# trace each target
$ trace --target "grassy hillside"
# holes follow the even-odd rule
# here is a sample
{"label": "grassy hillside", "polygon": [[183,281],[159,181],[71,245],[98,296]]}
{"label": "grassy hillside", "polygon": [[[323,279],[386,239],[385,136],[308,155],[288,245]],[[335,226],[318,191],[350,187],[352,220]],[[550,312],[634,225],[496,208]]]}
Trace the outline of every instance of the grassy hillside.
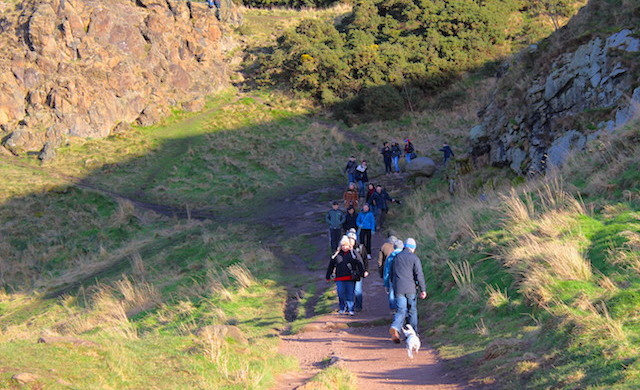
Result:
{"label": "grassy hillside", "polygon": [[575,157],[562,172],[512,188],[477,188],[476,173],[459,179],[462,192],[450,200],[442,182],[434,181],[423,191],[417,191],[407,203],[414,216],[405,215],[396,227],[401,236],[417,236],[428,277],[430,304],[425,313],[429,319],[429,335],[437,344],[444,358],[476,366],[487,382],[499,388],[637,388],[640,369],[637,358],[640,275],[638,271],[640,198],[638,194],[638,145],[640,125],[636,123],[611,139],[602,139],[591,145],[591,149]]}
{"label": "grassy hillside", "polygon": [[[270,199],[344,180],[340,172],[349,154],[372,160],[374,174],[381,164],[372,144],[412,138],[420,155],[436,157],[442,141],[449,141],[460,158],[464,150],[467,132],[495,82],[478,72],[460,80],[396,120],[361,125],[347,131],[317,115],[309,103],[262,91],[245,94],[232,89],[209,99],[204,112],[192,114],[177,111],[160,126],[137,128],[103,140],[74,140],[58,151],[58,159],[42,168],[33,158],[0,157],[0,388],[21,388],[13,375],[26,371],[37,376],[31,387],[50,388],[264,389],[272,385],[276,374],[295,367],[295,362],[276,354],[277,334],[288,326],[283,314],[288,284],[306,284],[281,273],[281,249],[305,247],[296,237],[273,246],[261,243],[279,232],[258,223]],[[638,388],[640,369],[636,351],[640,340],[640,240],[637,149],[640,126],[635,124],[612,139],[601,139],[556,175],[527,183],[500,170],[487,169],[459,176],[455,199],[446,192],[445,172],[441,171],[424,187],[402,194],[404,206],[391,209],[392,227],[400,237],[416,236],[427,275],[430,298],[426,312],[428,335],[446,360],[476,368],[479,378],[497,388]],[[259,28],[264,11],[254,11],[239,32],[260,42],[276,33]],[[353,378],[345,372],[327,372],[315,379],[317,383],[340,382],[353,387]],[[275,29],[279,31],[303,14],[282,10]],[[317,312],[327,308],[327,301],[319,301]],[[335,10],[318,15],[335,17]]]}
{"label": "grassy hillside", "polygon": [[[275,373],[295,367],[292,361],[277,355],[277,333],[286,327],[284,309],[287,279],[279,271],[281,258],[259,243],[274,233],[256,224],[263,204],[301,186],[317,186],[340,177],[345,158],[357,148],[337,128],[313,122],[301,106],[269,94],[245,96],[230,91],[211,100],[206,111],[198,114],[175,113],[164,125],[138,129],[102,140],[75,140],[59,151],[59,159],[41,168],[34,159],[3,157],[0,214],[0,279],[2,286],[0,297],[0,387],[14,386],[13,375],[24,371],[38,376],[37,383],[48,388],[147,388],[264,388],[272,384]],[[139,207],[141,201],[172,207],[159,212]],[[49,343],[35,343],[41,336]]]}

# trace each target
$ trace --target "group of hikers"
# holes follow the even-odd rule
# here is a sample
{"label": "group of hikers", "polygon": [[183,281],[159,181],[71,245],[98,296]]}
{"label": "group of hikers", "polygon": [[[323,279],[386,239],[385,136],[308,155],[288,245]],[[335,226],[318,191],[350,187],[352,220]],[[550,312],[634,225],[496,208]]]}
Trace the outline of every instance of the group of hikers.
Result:
{"label": "group of hikers", "polygon": [[[369,263],[372,258],[371,237],[383,228],[390,202],[400,204],[400,201],[391,197],[382,185],[370,183],[367,174],[367,163],[364,159],[357,165],[355,156],[351,156],[345,168],[349,182],[348,186],[343,195],[342,210],[340,202],[334,201],[331,208],[326,215],[325,220],[329,227],[330,245],[332,255],[326,271],[326,281],[335,280],[338,298],[339,313],[352,316],[363,309],[362,286],[363,279],[369,276]],[[405,242],[391,235],[378,251],[377,263],[379,275],[383,279],[389,302],[394,318],[389,331],[393,341],[399,344],[401,329],[406,322],[418,331],[417,298],[426,298],[426,290],[422,266],[419,258],[415,255],[416,245],[415,239],[409,237]],[[405,154],[409,149],[408,162],[416,150],[407,138],[405,148]],[[391,149],[398,144],[390,146],[386,142],[382,150]],[[383,153],[386,170],[388,157]],[[395,165],[394,155],[391,155],[391,162]]]}
{"label": "group of hikers", "polygon": [[[398,142],[392,144],[388,142],[384,142],[380,152],[383,157],[383,160],[385,168],[385,174],[389,175],[393,173],[397,174],[400,173],[399,159],[402,154],[402,151]],[[404,153],[407,164],[408,163],[417,157],[416,151],[414,146],[410,139],[404,139]],[[443,165],[447,165],[448,161],[454,156],[454,152],[447,142],[444,142],[442,147],[438,150],[443,153]]]}
{"label": "group of hikers", "polygon": [[[380,152],[382,155],[385,168],[385,174],[400,173],[399,161],[402,151],[398,142],[391,144],[388,142],[384,142]],[[406,162],[408,163],[417,156],[415,152],[415,149],[410,139],[405,139],[404,151]]]}

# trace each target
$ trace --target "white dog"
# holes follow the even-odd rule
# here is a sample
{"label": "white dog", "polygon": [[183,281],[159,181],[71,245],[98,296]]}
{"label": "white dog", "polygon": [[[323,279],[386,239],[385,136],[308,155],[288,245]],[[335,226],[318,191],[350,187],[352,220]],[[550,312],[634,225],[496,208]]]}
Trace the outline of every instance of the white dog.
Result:
{"label": "white dog", "polygon": [[408,356],[413,359],[413,354],[418,352],[421,346],[421,342],[412,326],[407,324],[402,328],[402,332],[404,333]]}

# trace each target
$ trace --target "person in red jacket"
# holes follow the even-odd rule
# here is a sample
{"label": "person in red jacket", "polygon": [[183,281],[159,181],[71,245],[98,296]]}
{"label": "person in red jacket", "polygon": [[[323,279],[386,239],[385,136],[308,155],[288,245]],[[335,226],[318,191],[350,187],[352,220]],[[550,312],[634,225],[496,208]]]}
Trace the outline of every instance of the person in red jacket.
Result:
{"label": "person in red jacket", "polygon": [[326,281],[335,280],[339,303],[339,313],[342,314],[354,315],[355,285],[356,281],[364,276],[364,266],[362,262],[353,251],[349,238],[344,235],[340,241],[340,248],[331,258],[326,273]]}

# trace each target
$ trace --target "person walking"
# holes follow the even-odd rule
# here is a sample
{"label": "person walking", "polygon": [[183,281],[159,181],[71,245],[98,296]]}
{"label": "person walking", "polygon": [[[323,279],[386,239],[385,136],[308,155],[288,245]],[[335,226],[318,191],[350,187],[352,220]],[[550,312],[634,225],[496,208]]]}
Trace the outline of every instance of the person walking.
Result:
{"label": "person walking", "polygon": [[395,299],[394,288],[391,282],[391,271],[393,267],[393,263],[395,258],[404,248],[404,244],[400,239],[396,239],[394,243],[394,249],[389,255],[386,260],[384,267],[383,278],[383,284],[387,293],[389,305],[391,312],[395,314],[397,309],[397,305]]}
{"label": "person walking", "polygon": [[409,138],[404,140],[405,142],[404,149],[406,162],[408,163],[414,158],[413,156],[415,152],[415,148]]}
{"label": "person walking", "polygon": [[357,225],[356,221],[357,221],[358,214],[353,206],[351,206],[347,208],[347,211],[345,215],[345,221],[343,224],[343,229],[346,233],[347,232],[351,229],[357,229]]}
{"label": "person walking", "polygon": [[424,300],[426,297],[426,287],[424,275],[421,262],[415,252],[417,246],[416,241],[412,238],[408,238],[404,244],[404,249],[394,257],[390,273],[391,284],[394,291],[396,307],[396,312],[392,323],[389,332],[394,343],[400,343],[400,339],[399,335],[405,321],[411,325],[416,332],[418,332],[417,296]]}
{"label": "person walking", "polygon": [[442,152],[443,152],[443,164],[446,166],[450,158],[454,156],[454,153],[450,146],[449,146],[447,142],[444,142],[442,148],[438,150]]}
{"label": "person walking", "polygon": [[375,233],[376,228],[375,217],[368,204],[366,202],[363,206],[361,211],[358,215],[356,222],[359,231],[359,235],[360,241],[365,247],[367,253],[367,257],[370,258],[371,250],[371,237],[372,233]]}
{"label": "person walking", "polygon": [[335,254],[331,257],[326,273],[326,281],[335,280],[339,304],[339,313],[354,316],[354,302],[355,286],[356,280],[364,275],[364,268],[362,262],[358,260],[354,252],[348,237],[343,236],[339,243],[340,247]]}
{"label": "person walking", "polygon": [[392,173],[391,162],[392,164],[392,152],[388,142],[384,142],[380,153],[382,154],[385,167],[385,173],[388,175]]}
{"label": "person walking", "polygon": [[388,201],[389,202],[401,203],[400,202],[390,197],[390,196],[387,192],[381,185],[376,185],[376,192],[371,196],[371,201],[374,207],[376,220],[376,229],[378,230],[382,229],[389,209]]}
{"label": "person walking", "polygon": [[400,171],[399,163],[399,159],[402,153],[402,152],[398,143],[397,142],[392,145],[391,150],[392,159],[393,167],[395,171],[395,173],[399,173]]}
{"label": "person walking", "polygon": [[368,169],[366,160],[362,160],[361,164],[356,167],[355,178],[357,184],[359,189],[359,197],[365,197],[365,187],[368,181],[368,177],[367,170]]}
{"label": "person walking", "polygon": [[356,208],[358,207],[359,199],[359,195],[358,191],[355,187],[355,183],[349,183],[347,190],[344,192],[343,196],[344,204],[344,208],[347,209],[348,207],[352,207]]}
{"label": "person walking", "polygon": [[342,230],[346,217],[343,211],[339,209],[339,204],[336,200],[332,204],[332,209],[327,212],[325,219],[326,222],[329,226],[330,241],[331,251],[335,251],[338,247],[339,241],[342,234]]}
{"label": "person walking", "polygon": [[378,253],[377,261],[379,274],[382,279],[384,272],[384,265],[387,257],[393,252],[395,243],[398,239],[393,235],[389,235],[386,241],[382,244]]}
{"label": "person walking", "polygon": [[352,155],[347,162],[346,167],[345,165],[344,171],[347,175],[348,179],[348,184],[357,182],[356,181],[356,176],[355,178],[356,172],[357,164],[355,156]]}
{"label": "person walking", "polygon": [[371,198],[375,191],[376,186],[372,183],[370,183],[367,185],[365,197],[366,203],[368,203],[370,206],[372,211],[374,211],[374,210],[371,206]]}
{"label": "person walking", "polygon": [[360,312],[363,308],[363,279],[369,276],[368,270],[369,258],[364,252],[360,245],[358,245],[357,239],[357,235],[355,229],[347,232],[346,234],[350,241],[354,253],[359,261],[363,262],[363,267],[364,271],[362,277],[355,281],[354,296],[354,308],[355,312]]}

